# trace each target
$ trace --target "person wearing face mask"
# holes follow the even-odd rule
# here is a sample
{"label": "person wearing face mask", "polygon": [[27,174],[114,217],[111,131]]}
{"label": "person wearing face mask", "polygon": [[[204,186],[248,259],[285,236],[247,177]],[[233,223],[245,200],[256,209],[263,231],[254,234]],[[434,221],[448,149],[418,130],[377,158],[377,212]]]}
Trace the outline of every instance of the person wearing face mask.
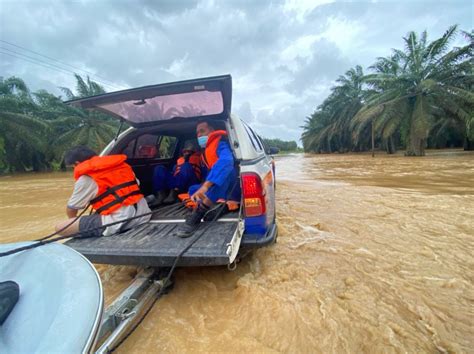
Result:
{"label": "person wearing face mask", "polygon": [[178,230],[177,236],[182,237],[187,237],[191,236],[205,214],[218,202],[231,200],[240,201],[240,188],[237,177],[238,173],[235,166],[233,154],[227,138],[227,132],[223,130],[216,130],[215,123],[211,120],[201,120],[197,122],[196,131],[199,146],[204,150],[201,156],[203,171],[205,175],[203,184],[192,185],[189,189],[189,194],[191,199],[196,205],[184,224]]}
{"label": "person wearing face mask", "polygon": [[177,194],[188,191],[189,187],[200,182],[201,180],[201,155],[194,143],[188,142],[182,150],[182,155],[178,159],[172,170],[170,171],[164,166],[156,166],[153,173],[153,192],[157,198],[153,203],[154,207],[163,204],[171,204],[177,201]]}

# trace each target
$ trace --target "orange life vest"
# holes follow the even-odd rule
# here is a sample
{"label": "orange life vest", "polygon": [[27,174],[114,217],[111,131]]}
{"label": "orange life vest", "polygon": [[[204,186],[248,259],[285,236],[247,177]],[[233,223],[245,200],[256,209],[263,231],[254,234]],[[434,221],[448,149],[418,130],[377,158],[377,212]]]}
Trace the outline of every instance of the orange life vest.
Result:
{"label": "orange life vest", "polygon": [[96,197],[91,200],[91,205],[96,212],[102,215],[106,215],[110,214],[124,205],[135,205],[143,196],[136,181],[134,172],[130,166],[125,163],[127,155],[110,155],[108,156],[95,156],[77,165],[74,170],[74,177],[76,180],[83,175],[87,175],[93,179],[98,186],[98,191]]}
{"label": "orange life vest", "polygon": [[227,132],[223,130],[217,130],[209,133],[208,139],[204,153],[202,156],[202,161],[209,171],[215,163],[216,163],[218,159],[217,150],[218,145],[222,138],[223,137],[227,137]]}
{"label": "orange life vest", "polygon": [[[195,152],[190,156],[188,161],[191,165],[197,178],[200,180],[201,178],[201,153],[197,152]],[[181,167],[186,161],[184,157],[180,157],[177,161],[177,165],[174,174],[175,177],[180,171]]]}

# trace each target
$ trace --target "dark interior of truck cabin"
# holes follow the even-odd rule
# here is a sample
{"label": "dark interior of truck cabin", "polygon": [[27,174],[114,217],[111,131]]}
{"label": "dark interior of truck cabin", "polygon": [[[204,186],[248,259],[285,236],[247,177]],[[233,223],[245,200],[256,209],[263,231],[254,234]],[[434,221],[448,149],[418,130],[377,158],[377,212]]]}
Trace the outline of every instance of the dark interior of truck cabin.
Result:
{"label": "dark interior of truck cabin", "polygon": [[[199,148],[197,143],[196,132],[196,125],[199,119],[187,119],[176,122],[171,122],[162,124],[158,126],[143,128],[138,129],[120,140],[109,153],[114,154],[124,154],[128,156],[127,162],[132,166],[136,176],[140,182],[140,188],[145,196],[153,193],[152,184],[153,172],[156,166],[163,165],[170,169],[175,165],[177,160],[181,155],[182,149],[190,143]],[[225,130],[225,122],[215,120],[216,129]]]}

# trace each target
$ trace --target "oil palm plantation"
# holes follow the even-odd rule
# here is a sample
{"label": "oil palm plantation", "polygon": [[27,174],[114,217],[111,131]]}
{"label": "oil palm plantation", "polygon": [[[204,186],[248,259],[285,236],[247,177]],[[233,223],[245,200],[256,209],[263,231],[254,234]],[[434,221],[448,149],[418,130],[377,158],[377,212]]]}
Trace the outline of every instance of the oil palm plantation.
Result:
{"label": "oil palm plantation", "polygon": [[474,95],[471,90],[473,82],[472,63],[472,40],[468,45],[448,51],[450,43],[456,35],[457,27],[453,25],[438,39],[428,43],[426,30],[419,37],[415,32],[411,32],[404,38],[405,50],[393,50],[393,55],[388,58],[380,58],[372,68],[376,72],[366,76],[365,81],[375,92],[368,97],[363,107],[355,116],[351,126],[357,138],[366,125],[372,122],[376,130],[383,138],[388,139],[398,130],[407,147],[407,155],[420,156],[424,155],[427,140],[433,128],[438,128],[445,123],[455,121],[469,128],[472,121],[472,107],[474,103]]}
{"label": "oil palm plantation", "polygon": [[[114,136],[117,130],[117,124],[112,118],[97,112],[91,112],[67,106],[62,102],[61,98],[42,90],[32,93],[21,79],[14,77],[0,81],[0,172],[9,172],[48,169],[59,165],[66,150],[75,145],[87,145],[99,152]],[[77,96],[70,89],[63,89],[69,99],[104,93],[104,89],[99,85],[88,78],[85,80],[76,74],[77,88]]]}

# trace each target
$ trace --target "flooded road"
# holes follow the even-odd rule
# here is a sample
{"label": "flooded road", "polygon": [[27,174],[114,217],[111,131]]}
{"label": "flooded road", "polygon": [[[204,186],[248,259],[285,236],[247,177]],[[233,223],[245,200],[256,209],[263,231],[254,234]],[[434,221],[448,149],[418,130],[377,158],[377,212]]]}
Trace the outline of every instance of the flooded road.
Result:
{"label": "flooded road", "polygon": [[[474,344],[474,154],[460,151],[439,151],[422,158],[380,155],[373,159],[368,155],[298,155],[277,157],[277,208],[279,228],[278,243],[255,253],[242,261],[234,273],[221,268],[180,269],[176,274],[176,285],[171,294],[160,299],[140,326],[117,352],[208,352],[215,351],[336,353],[343,352],[395,353],[410,352],[438,352],[473,353]],[[9,242],[31,239],[51,232],[53,223],[62,219],[65,204],[72,187],[72,174],[55,173],[0,178],[0,242]],[[135,267],[118,267],[98,265],[108,302],[127,285],[136,273]]]}

